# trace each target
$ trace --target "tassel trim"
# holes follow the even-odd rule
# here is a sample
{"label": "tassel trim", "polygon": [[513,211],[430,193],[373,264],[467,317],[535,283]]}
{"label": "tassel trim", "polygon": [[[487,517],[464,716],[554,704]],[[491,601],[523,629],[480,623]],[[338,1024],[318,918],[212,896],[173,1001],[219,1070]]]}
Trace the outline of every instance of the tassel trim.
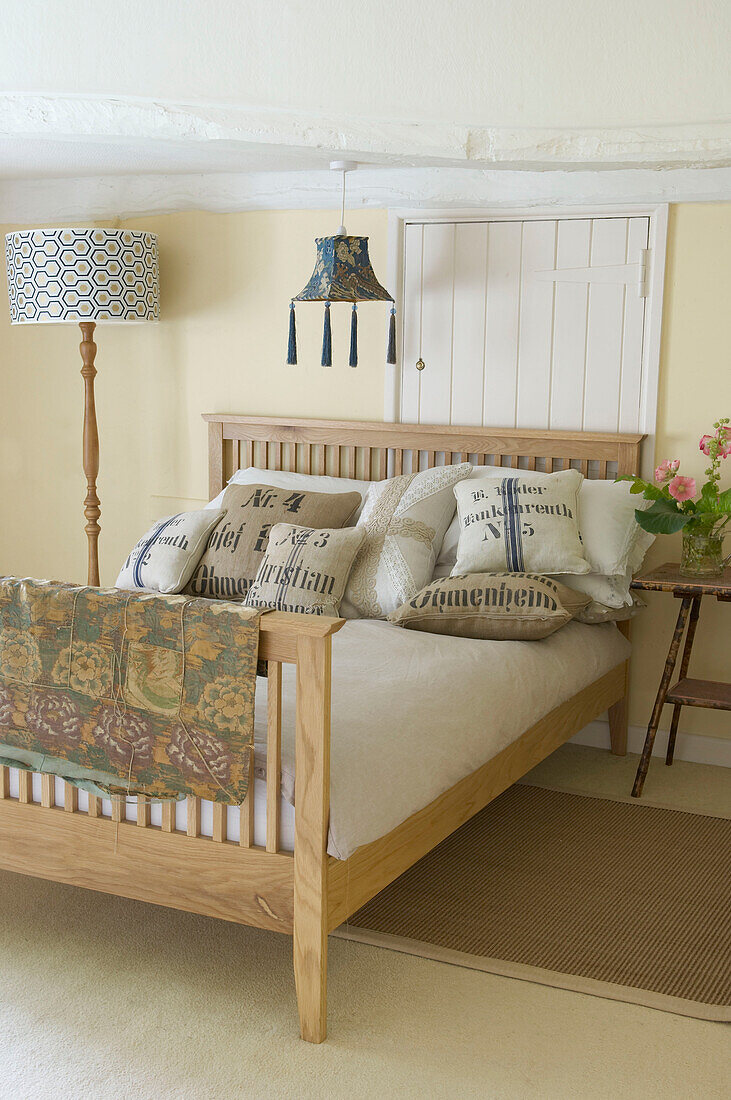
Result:
{"label": "tassel trim", "polygon": [[296,326],[295,319],[295,308],[293,300],[290,304],[289,332],[287,361],[287,365],[297,365],[297,360]]}
{"label": "tassel trim", "polygon": [[321,365],[328,367],[332,367],[332,336],[330,314],[330,302],[326,301],[325,305]]}
{"label": "tassel trim", "polygon": [[387,351],[386,362],[389,364],[396,364],[396,313],[395,304],[392,304],[389,323]]}
{"label": "tassel trim", "polygon": [[358,363],[357,337],[358,325],[357,304],[353,302],[351,317],[350,351],[349,356],[349,364],[351,368],[357,367]]}

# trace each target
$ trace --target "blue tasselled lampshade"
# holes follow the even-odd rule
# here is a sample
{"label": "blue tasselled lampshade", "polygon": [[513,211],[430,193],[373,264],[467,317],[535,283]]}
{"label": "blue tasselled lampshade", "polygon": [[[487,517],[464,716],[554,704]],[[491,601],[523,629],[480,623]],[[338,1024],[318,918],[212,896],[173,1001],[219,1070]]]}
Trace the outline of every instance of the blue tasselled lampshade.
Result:
{"label": "blue tasselled lampshade", "polygon": [[12,324],[100,322],[146,322],[159,320],[159,281],[157,236],[150,233],[130,230],[91,228],[60,228],[11,232],[6,237],[6,256],[11,320]]}
{"label": "blue tasselled lampshade", "polygon": [[357,302],[392,301],[387,358],[387,362],[395,364],[395,312],[392,295],[379,282],[372,268],[368,248],[368,237],[352,236],[342,232],[331,236],[316,239],[317,255],[312,276],[302,291],[292,298],[290,309],[290,331],[287,363],[293,364],[297,362],[294,303],[320,301],[325,303],[325,316],[321,365],[328,366],[332,365],[332,343],[330,321],[330,303],[352,302],[350,365],[357,366]]}
{"label": "blue tasselled lampshade", "polygon": [[379,282],[371,266],[368,249],[368,237],[335,235],[316,239],[317,255],[313,274],[304,289],[294,297],[294,301],[323,301],[356,303],[362,301],[392,300],[392,296]]}

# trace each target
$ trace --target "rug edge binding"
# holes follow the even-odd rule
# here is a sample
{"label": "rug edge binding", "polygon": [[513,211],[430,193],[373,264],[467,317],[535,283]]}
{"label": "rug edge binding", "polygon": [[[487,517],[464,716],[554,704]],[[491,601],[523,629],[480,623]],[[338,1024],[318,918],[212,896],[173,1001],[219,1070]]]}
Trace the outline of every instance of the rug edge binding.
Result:
{"label": "rug edge binding", "polygon": [[558,972],[523,964],[461,952],[420,941],[365,929],[350,925],[341,925],[330,934],[337,938],[391,950],[443,963],[543,985],[630,1004],[711,1022],[731,1022],[731,1006],[714,1005],[609,982]]}

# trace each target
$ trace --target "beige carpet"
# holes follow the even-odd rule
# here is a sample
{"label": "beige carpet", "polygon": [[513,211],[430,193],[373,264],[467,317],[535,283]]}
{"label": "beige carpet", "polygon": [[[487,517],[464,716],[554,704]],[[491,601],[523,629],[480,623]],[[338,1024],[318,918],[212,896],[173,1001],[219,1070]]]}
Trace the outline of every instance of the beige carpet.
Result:
{"label": "beige carpet", "polygon": [[[299,1042],[289,938],[9,874],[0,874],[0,1097],[4,1100],[60,1100],[89,1095],[99,1100],[231,1100],[242,1097],[266,1100],[389,1100],[393,1097],[458,1100],[722,1100],[728,1096],[728,1027],[462,968],[330,938],[330,1039],[319,1048]],[[610,792],[625,793],[626,774],[614,780],[615,759],[600,750],[569,752],[565,769],[557,753],[551,767],[561,778],[565,770],[580,789],[603,780]],[[681,782],[684,792],[706,806],[719,769],[679,763],[672,769],[658,768],[654,781],[658,798],[668,801],[663,778]]]}
{"label": "beige carpet", "polygon": [[445,961],[708,1019],[731,1021],[731,880],[728,873],[731,839],[731,821],[630,802],[613,801],[520,785],[508,790],[353,916],[343,933],[358,940]]}

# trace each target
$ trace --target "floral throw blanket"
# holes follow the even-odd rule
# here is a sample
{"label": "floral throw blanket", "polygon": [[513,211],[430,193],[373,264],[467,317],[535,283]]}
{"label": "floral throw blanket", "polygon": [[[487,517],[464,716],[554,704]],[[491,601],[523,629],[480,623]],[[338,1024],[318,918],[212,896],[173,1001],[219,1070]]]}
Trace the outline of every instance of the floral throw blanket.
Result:
{"label": "floral throw blanket", "polygon": [[260,612],[238,604],[172,595],[151,595],[0,577],[0,743],[116,777],[119,783],[105,785],[110,794],[131,794],[166,799],[195,795],[212,801],[239,804],[246,798],[251,754]]}

